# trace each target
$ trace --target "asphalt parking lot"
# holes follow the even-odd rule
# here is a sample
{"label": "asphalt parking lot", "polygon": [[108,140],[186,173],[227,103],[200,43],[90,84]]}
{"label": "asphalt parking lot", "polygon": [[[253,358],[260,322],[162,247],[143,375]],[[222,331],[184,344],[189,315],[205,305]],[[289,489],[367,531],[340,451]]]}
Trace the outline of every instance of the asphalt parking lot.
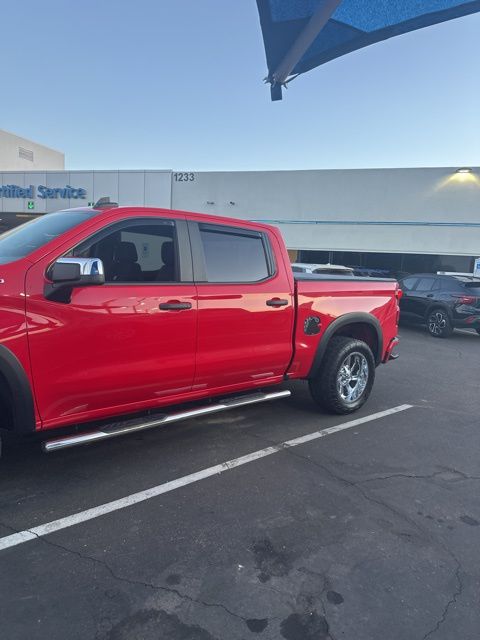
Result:
{"label": "asphalt parking lot", "polygon": [[[401,326],[401,359],[378,370],[374,393],[365,407],[354,416],[340,417],[318,413],[302,383],[291,384],[292,398],[195,420],[83,448],[43,455],[37,443],[8,440],[0,464],[0,541],[10,541],[0,552],[0,604],[1,636],[6,640],[128,640],[245,640],[252,638],[299,640],[397,640],[448,639],[477,640],[480,636],[480,504],[479,335],[460,331],[448,340],[431,339],[421,327]],[[84,514],[50,532],[44,526],[37,535],[24,532],[75,514]],[[316,436],[287,447],[277,445],[315,432]],[[88,510],[117,500],[109,513]],[[333,425],[344,427],[336,432],[322,432]],[[204,471],[187,482],[177,480]],[[236,463],[215,467],[233,459]]]}

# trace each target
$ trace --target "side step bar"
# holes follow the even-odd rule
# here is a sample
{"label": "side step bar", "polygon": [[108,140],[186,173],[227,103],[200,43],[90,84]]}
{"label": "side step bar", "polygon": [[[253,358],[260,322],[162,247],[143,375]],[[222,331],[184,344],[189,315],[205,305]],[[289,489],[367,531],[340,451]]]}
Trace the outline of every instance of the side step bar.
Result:
{"label": "side step bar", "polygon": [[103,440],[131,433],[169,424],[183,420],[198,417],[253,404],[289,397],[292,393],[288,390],[268,393],[261,392],[227,399],[217,403],[175,413],[132,419],[105,425],[97,430],[49,440],[43,443],[42,447],[45,452],[50,452]]}

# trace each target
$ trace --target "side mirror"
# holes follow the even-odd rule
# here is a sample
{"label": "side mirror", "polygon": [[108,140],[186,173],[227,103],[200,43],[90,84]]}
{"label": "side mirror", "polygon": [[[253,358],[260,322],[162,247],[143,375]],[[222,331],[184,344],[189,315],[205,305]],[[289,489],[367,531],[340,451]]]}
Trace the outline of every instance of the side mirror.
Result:
{"label": "side mirror", "polygon": [[49,277],[53,283],[57,284],[65,282],[70,282],[79,281],[81,274],[81,268],[79,263],[67,262],[59,260],[53,264],[48,274]]}
{"label": "side mirror", "polygon": [[102,261],[98,258],[61,258],[54,262],[47,272],[47,278],[52,282],[45,285],[45,297],[50,300],[61,302],[70,302],[72,290],[76,287],[99,285],[105,284],[104,267]]}

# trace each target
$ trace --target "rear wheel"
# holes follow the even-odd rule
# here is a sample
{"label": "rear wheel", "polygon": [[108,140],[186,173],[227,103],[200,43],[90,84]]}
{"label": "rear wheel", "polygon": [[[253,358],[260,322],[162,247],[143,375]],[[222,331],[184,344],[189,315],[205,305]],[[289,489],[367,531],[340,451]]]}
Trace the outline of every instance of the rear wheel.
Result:
{"label": "rear wheel", "polygon": [[318,376],[309,380],[309,389],[314,401],[323,408],[331,412],[339,414],[346,414],[356,411],[365,403],[369,396],[373,386],[375,375],[375,362],[373,354],[370,348],[365,342],[347,337],[339,336],[333,338],[329,344],[322,363],[321,370]]}
{"label": "rear wheel", "polygon": [[429,311],[427,318],[427,328],[429,332],[433,337],[446,338],[452,335],[453,331],[453,327],[447,311],[441,308],[437,308]]}

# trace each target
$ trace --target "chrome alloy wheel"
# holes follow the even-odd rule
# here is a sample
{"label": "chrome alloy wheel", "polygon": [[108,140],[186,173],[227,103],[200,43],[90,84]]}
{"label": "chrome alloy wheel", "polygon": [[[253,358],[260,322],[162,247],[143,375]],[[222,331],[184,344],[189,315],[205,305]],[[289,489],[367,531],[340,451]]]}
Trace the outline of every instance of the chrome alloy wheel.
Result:
{"label": "chrome alloy wheel", "polygon": [[437,336],[442,334],[445,329],[447,325],[447,319],[446,314],[442,311],[434,311],[429,317],[428,324],[429,332]]}
{"label": "chrome alloy wheel", "polygon": [[359,352],[353,352],[346,357],[339,370],[337,377],[337,390],[342,399],[347,403],[354,403],[359,399],[365,390],[368,382],[370,372],[368,362],[365,356]]}

